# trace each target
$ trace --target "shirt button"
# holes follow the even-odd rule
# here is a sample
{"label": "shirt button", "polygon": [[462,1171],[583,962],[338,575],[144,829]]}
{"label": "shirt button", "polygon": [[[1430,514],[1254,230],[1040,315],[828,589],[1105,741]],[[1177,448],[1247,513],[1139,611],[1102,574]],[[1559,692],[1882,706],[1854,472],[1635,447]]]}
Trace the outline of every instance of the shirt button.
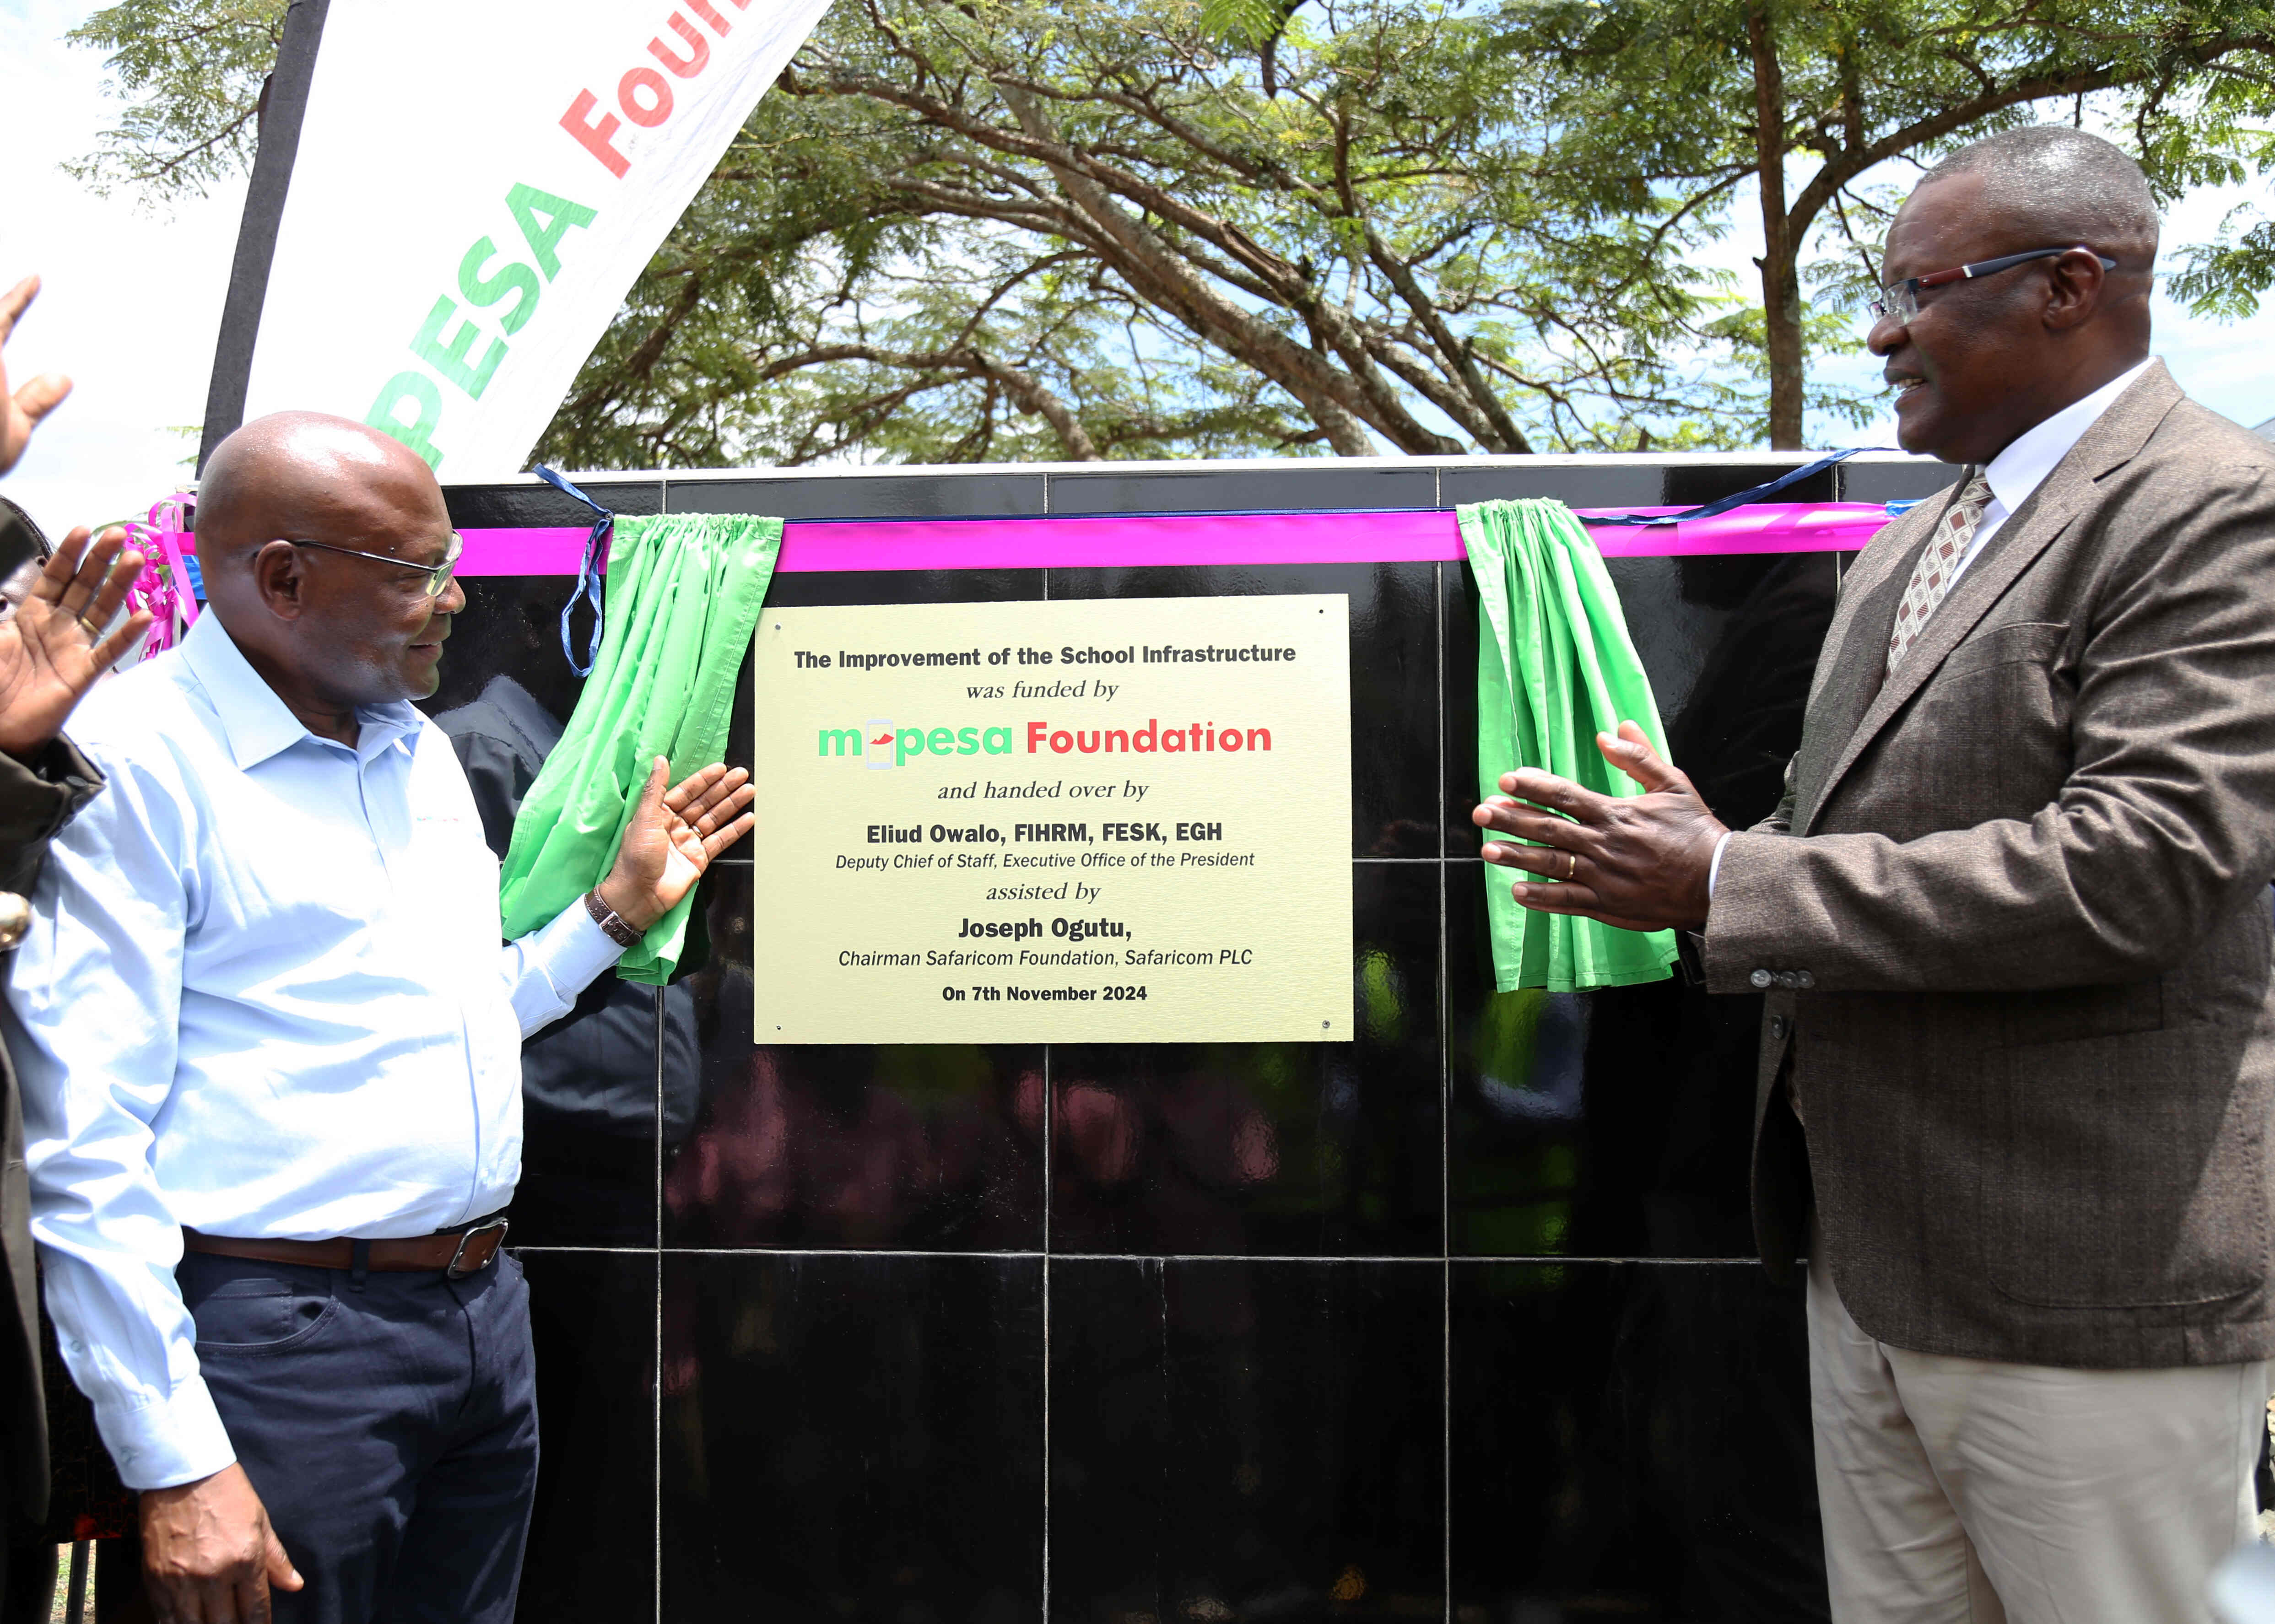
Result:
{"label": "shirt button", "polygon": [[1772,1017],[1769,1023],[1770,1034],[1773,1040],[1782,1040],[1787,1037],[1789,1028],[1789,1022],[1786,1016],[1780,1015]]}
{"label": "shirt button", "polygon": [[1749,980],[1750,985],[1757,989],[1766,989],[1774,985],[1776,978],[1769,970],[1757,968],[1750,974]]}

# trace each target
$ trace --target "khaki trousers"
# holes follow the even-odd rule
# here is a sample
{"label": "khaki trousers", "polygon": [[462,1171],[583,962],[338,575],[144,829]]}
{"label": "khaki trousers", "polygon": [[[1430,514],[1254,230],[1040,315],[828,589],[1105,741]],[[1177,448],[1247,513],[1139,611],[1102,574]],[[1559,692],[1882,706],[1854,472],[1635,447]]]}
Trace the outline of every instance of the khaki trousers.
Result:
{"label": "khaki trousers", "polygon": [[2207,1581],[2220,1560],[2256,1532],[2252,1477],[2271,1386],[2269,1363],[2145,1371],[2071,1370],[1920,1354],[1875,1341],[1848,1316],[1814,1244],[1807,1294],[1812,1410],[1833,1619],[1845,1624],[2208,1624]]}

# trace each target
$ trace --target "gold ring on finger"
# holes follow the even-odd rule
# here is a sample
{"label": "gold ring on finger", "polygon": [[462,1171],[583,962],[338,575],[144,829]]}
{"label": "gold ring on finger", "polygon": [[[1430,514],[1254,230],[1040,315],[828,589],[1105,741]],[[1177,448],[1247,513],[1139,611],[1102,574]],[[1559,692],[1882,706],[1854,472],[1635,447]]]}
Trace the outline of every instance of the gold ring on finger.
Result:
{"label": "gold ring on finger", "polygon": [[1567,859],[1567,872],[1566,878],[1568,881],[1573,879],[1576,874],[1576,854],[1568,850],[1564,854]]}
{"label": "gold ring on finger", "polygon": [[87,634],[90,642],[99,640],[102,632],[102,625],[89,620],[86,616],[82,615],[76,617],[79,623]]}

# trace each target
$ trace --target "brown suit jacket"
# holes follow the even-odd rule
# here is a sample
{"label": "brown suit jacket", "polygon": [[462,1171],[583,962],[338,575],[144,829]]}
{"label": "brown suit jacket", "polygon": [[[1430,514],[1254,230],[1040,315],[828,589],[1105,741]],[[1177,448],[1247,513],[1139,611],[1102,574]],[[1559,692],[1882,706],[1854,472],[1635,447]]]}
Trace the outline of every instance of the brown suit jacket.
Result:
{"label": "brown suit jacket", "polygon": [[1897,600],[1955,487],[1889,525],[1847,572],[1779,813],[1727,845],[1704,943],[1709,986],[1742,992],[1770,971],[1754,1137],[1755,1230],[1765,1261],[1788,1270],[1805,1241],[1812,1193],[1826,1261],[1848,1310],[1878,1340],[1919,1351],[2075,1367],[2147,1368],[2241,1361],[2275,1355],[2268,1133],[2275,1096],[2275,980],[2269,885],[2275,873],[2275,448],[2186,399],[2160,364],[2128,389],[1974,560],[1886,683],[1881,677]]}

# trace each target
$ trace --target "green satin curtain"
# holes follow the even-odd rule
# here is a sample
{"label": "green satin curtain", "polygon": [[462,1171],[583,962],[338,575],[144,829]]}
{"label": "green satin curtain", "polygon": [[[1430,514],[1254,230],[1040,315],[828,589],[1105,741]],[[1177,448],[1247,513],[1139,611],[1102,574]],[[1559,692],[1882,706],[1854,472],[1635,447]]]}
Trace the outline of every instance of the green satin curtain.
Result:
{"label": "green satin curtain", "polygon": [[[1636,654],[1614,588],[1596,546],[1568,507],[1550,499],[1491,502],[1458,507],[1459,526],[1478,585],[1481,613],[1478,684],[1479,795],[1496,794],[1500,774],[1521,766],[1545,769],[1608,795],[1629,796],[1643,791],[1603,759],[1593,736],[1634,720],[1664,756],[1664,732],[1647,677]],[[1677,953],[1673,932],[1637,933],[1521,908],[1509,892],[1520,872],[1486,865],[1484,872],[1498,990],[1576,991],[1665,978]]]}
{"label": "green satin curtain", "polygon": [[[673,782],[722,757],[730,724],[737,682],[777,558],[783,525],[779,518],[713,514],[619,517],[609,549],[602,646],[559,744],[548,755],[519,811],[501,877],[501,904],[507,937],[518,937],[551,920],[606,877],[653,758],[667,757]],[[692,892],[624,955],[617,971],[626,980],[660,986],[667,982],[681,957],[694,897]]]}

